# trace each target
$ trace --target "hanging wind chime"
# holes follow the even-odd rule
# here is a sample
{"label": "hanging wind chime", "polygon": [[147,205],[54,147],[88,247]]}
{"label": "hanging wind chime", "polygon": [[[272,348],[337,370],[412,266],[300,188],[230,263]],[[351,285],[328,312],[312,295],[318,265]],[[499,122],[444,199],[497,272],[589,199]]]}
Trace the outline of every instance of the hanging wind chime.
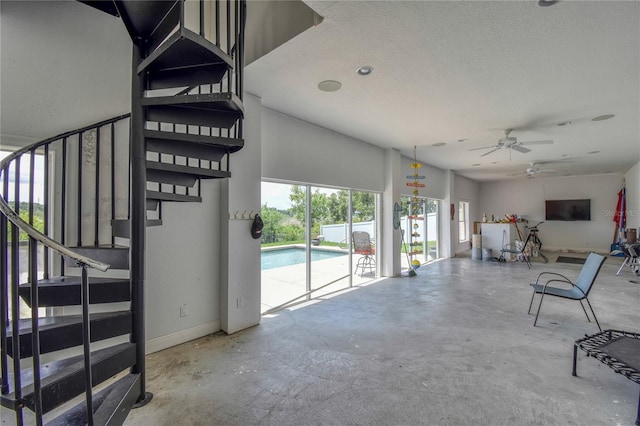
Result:
{"label": "hanging wind chime", "polygon": [[420,239],[421,235],[419,231],[420,229],[419,221],[424,220],[424,217],[420,216],[420,204],[418,196],[419,192],[419,188],[423,188],[427,185],[419,181],[425,179],[425,176],[419,174],[419,170],[422,168],[422,164],[417,161],[416,154],[416,146],[414,146],[414,159],[410,166],[412,170],[412,175],[407,175],[407,179],[411,181],[406,183],[407,186],[413,188],[413,194],[412,201],[410,204],[409,225],[412,230],[411,235],[409,257],[411,259],[410,263],[410,267],[415,270],[419,268],[422,263],[416,258],[423,253],[423,243]]}

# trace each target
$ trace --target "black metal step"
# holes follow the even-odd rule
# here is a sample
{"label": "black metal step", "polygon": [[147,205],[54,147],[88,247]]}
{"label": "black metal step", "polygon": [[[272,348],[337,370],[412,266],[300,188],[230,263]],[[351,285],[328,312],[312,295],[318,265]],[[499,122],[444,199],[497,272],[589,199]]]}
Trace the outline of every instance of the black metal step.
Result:
{"label": "black metal step", "polygon": [[[111,224],[112,226],[112,233],[115,237],[126,238],[130,238],[130,220],[126,219],[120,220],[112,220]],[[162,219],[146,219],[146,227],[158,226],[162,225]]]}
{"label": "black metal step", "polygon": [[[176,166],[172,168],[164,168],[163,163],[147,161],[147,167],[146,178],[147,182],[152,182],[164,184],[176,185],[186,187],[193,187],[198,179],[197,175],[179,171],[178,167],[185,167],[183,166]],[[167,164],[169,166],[173,165]]]}
{"label": "black metal step", "polygon": [[[62,276],[38,281],[38,301],[40,307],[53,306],[69,306],[81,304],[81,277],[65,276]],[[130,300],[130,283],[128,279],[120,279],[96,277],[89,277],[89,300],[91,304],[123,302]],[[31,283],[24,283],[19,286],[19,294],[29,307],[31,305]]]}
{"label": "black metal step", "polygon": [[[152,161],[147,161],[147,181],[186,186],[192,186],[198,178],[208,179],[215,178],[225,178],[230,177],[230,172],[210,169],[169,163],[156,162]],[[189,185],[188,183],[194,181]]]}
{"label": "black metal step", "polygon": [[216,45],[190,30],[184,28],[175,32],[147,57],[137,68],[138,73],[147,72],[149,89],[157,89],[186,86],[191,87],[207,84],[215,84],[220,82],[225,75],[233,66],[233,59]]}
{"label": "black metal step", "polygon": [[[42,354],[82,345],[82,315],[69,315],[67,316],[47,317],[39,319],[40,331],[40,353]],[[116,312],[96,313],[90,314],[90,332],[91,342],[94,342],[130,333],[132,325],[130,311],[118,311]],[[20,358],[26,358],[32,356],[32,342],[31,319],[21,319],[19,323],[20,345]],[[11,323],[7,328],[7,351],[10,355],[13,350],[13,336]]]}
{"label": "black metal step", "polygon": [[151,50],[170,34],[179,22],[180,13],[179,0],[145,0],[143,1],[119,1],[117,4],[119,13],[132,39],[135,40],[140,39],[147,42],[144,44]]}
{"label": "black metal step", "polygon": [[[141,392],[141,380],[139,374],[128,374],[99,392],[93,397],[94,424],[107,426],[123,424],[130,410],[137,400]],[[47,426],[85,426],[88,422],[86,411],[86,405],[84,402],[77,405],[65,413],[47,423]]]}
{"label": "black metal step", "polygon": [[[129,270],[129,249],[130,248],[116,245],[100,245],[98,246],[93,246],[71,247],[71,249],[77,253],[90,258],[96,260],[109,264],[111,269]],[[73,267],[80,266],[73,260],[65,257],[65,263],[69,266]]]}
{"label": "black metal step", "polygon": [[[41,382],[42,406],[44,414],[79,395],[84,393],[84,359],[82,354],[53,362],[40,366]],[[92,352],[91,357],[92,385],[95,386],[134,365],[136,358],[136,345],[132,343],[123,343],[111,347]],[[21,376],[21,400],[17,402],[14,389],[10,389],[6,395],[2,395],[2,405],[8,408],[15,409],[17,404],[23,402],[28,409],[35,410],[35,402],[32,369],[23,369]],[[14,384],[13,377],[9,376],[10,387]]]}
{"label": "black metal step", "polygon": [[80,2],[86,4],[113,16],[119,17],[117,9],[113,1],[103,0],[77,0]]}
{"label": "black metal step", "polygon": [[185,133],[169,132],[153,130],[145,130],[144,134],[147,145],[147,151],[181,155],[187,157],[204,159],[218,162],[227,153],[233,153],[243,148],[245,140],[227,137],[199,135]]}
{"label": "black metal step", "polygon": [[242,102],[238,96],[230,92],[218,93],[149,97],[142,97],[141,102],[142,106],[146,107],[147,115],[147,120],[157,122],[204,126],[211,127],[229,128],[244,116],[244,108]]}
{"label": "black metal step", "polygon": [[147,200],[167,201],[180,202],[201,202],[202,200],[201,196],[196,196],[180,194],[169,193],[154,191],[147,190],[146,193]]}

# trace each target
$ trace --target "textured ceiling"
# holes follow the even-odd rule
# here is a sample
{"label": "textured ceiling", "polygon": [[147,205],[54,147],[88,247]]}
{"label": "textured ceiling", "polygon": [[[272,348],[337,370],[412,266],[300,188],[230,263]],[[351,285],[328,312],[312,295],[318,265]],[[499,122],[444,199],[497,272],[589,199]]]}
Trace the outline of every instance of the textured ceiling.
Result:
{"label": "textured ceiling", "polygon": [[[640,3],[636,1],[563,1],[552,7],[541,7],[534,1],[305,1],[324,18],[322,23],[308,30],[246,67],[246,90],[262,98],[262,105],[384,148],[394,147],[411,157],[415,145],[419,161],[453,171],[479,181],[521,177],[530,162],[545,162],[539,168],[557,170],[553,175],[623,172],[640,159]],[[487,150],[468,150],[496,144],[508,127],[519,141],[554,140],[552,145],[531,145],[527,154],[503,148],[481,158]],[[341,81],[342,89],[330,93],[318,91],[317,83],[329,79]],[[374,67],[374,73],[365,77],[356,74],[356,69],[364,64]],[[613,119],[595,122],[590,119],[605,114],[616,114]],[[557,125],[570,120],[570,126]]]}

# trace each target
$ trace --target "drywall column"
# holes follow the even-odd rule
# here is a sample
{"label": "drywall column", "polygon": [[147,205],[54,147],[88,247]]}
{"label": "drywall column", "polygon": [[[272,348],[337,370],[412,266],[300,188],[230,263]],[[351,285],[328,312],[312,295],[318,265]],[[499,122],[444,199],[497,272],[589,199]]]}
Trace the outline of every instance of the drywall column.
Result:
{"label": "drywall column", "polygon": [[[221,191],[221,234],[220,321],[221,329],[230,334],[260,323],[261,286],[261,278],[260,239],[253,239],[251,235],[252,220],[245,218],[252,214],[260,213],[261,189],[261,99],[245,94],[243,101],[245,109],[244,130],[245,148],[231,155],[231,178],[226,180]],[[236,212],[240,215],[237,219]],[[241,218],[244,213],[245,219]]]}
{"label": "drywall column", "polygon": [[383,194],[382,211],[382,262],[381,275],[387,277],[393,277],[401,275],[401,252],[400,248],[401,242],[401,230],[394,228],[393,224],[394,206],[396,202],[400,203],[401,186],[403,182],[400,151],[393,149],[386,149],[384,153],[385,176],[384,174],[385,185]]}

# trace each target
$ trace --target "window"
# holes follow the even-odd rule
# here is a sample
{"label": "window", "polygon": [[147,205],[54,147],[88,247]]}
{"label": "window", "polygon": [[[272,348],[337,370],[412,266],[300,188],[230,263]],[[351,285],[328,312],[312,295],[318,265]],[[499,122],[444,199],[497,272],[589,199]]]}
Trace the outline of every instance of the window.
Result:
{"label": "window", "polygon": [[469,241],[468,222],[469,224],[469,203],[460,201],[458,211],[459,233],[459,241],[460,243]]}

